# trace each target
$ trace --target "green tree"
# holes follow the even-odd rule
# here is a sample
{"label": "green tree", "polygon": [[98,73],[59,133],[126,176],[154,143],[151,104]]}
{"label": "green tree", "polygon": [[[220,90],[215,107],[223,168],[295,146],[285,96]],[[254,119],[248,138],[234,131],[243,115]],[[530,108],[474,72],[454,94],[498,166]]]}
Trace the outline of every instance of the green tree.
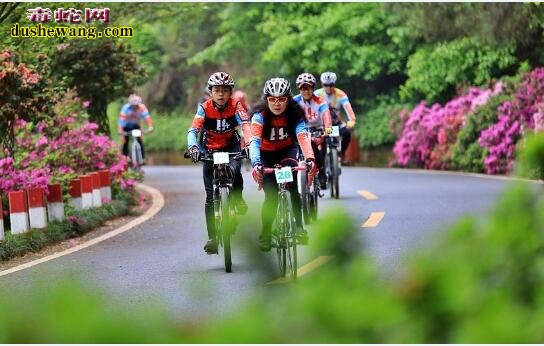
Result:
{"label": "green tree", "polygon": [[444,102],[457,94],[457,88],[461,85],[486,85],[491,78],[499,76],[511,71],[516,65],[518,61],[514,55],[515,48],[511,45],[498,48],[490,46],[483,46],[473,39],[467,37],[418,49],[408,60],[408,79],[400,90],[400,95],[406,100],[416,101],[423,98],[430,103],[437,101]]}
{"label": "green tree", "polygon": [[100,132],[109,134],[109,123],[107,115],[107,107],[108,103],[122,96],[126,96],[133,91],[133,87],[144,78],[143,70],[137,61],[137,56],[132,53],[126,44],[122,43],[117,39],[104,39],[97,40],[74,40],[57,46],[52,58],[53,71],[57,81],[62,83],[68,87],[74,89],[81,98],[91,101],[91,105],[88,111],[90,115],[90,121],[99,124]]}

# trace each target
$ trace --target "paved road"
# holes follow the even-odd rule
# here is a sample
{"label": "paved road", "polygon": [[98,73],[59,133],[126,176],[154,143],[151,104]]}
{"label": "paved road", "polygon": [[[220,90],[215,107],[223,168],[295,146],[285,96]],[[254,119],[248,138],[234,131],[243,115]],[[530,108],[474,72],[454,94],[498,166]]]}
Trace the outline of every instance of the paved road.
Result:
{"label": "paved road", "polygon": [[[176,166],[172,167],[147,167],[145,183],[158,189],[165,195],[165,206],[153,219],[121,235],[73,254],[0,278],[0,287],[15,289],[29,284],[31,277],[46,282],[54,282],[68,272],[75,272],[89,285],[106,291],[111,296],[125,304],[155,301],[164,301],[174,313],[193,317],[209,313],[222,314],[232,305],[278,275],[273,271],[256,270],[253,247],[240,246],[240,236],[235,237],[233,274],[224,274],[222,256],[206,256],[202,249],[205,239],[203,208],[204,194],[200,166]],[[326,209],[336,205],[345,208],[358,222],[363,223],[372,212],[385,211],[385,217],[375,228],[359,229],[377,263],[385,269],[401,266],[403,254],[409,249],[423,246],[435,235],[460,216],[467,214],[483,215],[509,183],[508,181],[430,172],[426,173],[382,169],[344,168],[341,180],[341,201],[326,199],[320,204]],[[249,214],[258,215],[263,196],[255,188],[247,172],[245,172],[246,189],[245,196],[250,205]],[[367,190],[378,196],[379,200],[369,201],[357,194],[358,190]],[[246,230],[255,239],[259,230],[259,221],[252,221]],[[301,265],[312,260],[303,253],[299,262]]]}

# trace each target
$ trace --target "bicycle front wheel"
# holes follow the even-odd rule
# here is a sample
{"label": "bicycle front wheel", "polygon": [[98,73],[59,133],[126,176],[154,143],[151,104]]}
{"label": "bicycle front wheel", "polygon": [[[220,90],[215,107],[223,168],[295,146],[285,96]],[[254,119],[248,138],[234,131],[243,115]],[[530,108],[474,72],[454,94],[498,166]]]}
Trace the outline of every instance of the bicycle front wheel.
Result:
{"label": "bicycle front wheel", "polygon": [[283,196],[284,202],[284,207],[283,214],[285,217],[286,222],[284,230],[286,246],[286,258],[287,266],[291,278],[295,283],[297,279],[298,261],[297,246],[296,231],[297,229],[292,206],[291,197],[289,191],[287,190]]}
{"label": "bicycle front wheel", "polygon": [[231,249],[231,236],[230,227],[232,227],[230,216],[230,207],[228,202],[229,192],[227,187],[220,187],[220,207],[221,227],[217,229],[218,234],[222,239],[223,248],[225,264],[225,272],[231,272],[232,268]]}

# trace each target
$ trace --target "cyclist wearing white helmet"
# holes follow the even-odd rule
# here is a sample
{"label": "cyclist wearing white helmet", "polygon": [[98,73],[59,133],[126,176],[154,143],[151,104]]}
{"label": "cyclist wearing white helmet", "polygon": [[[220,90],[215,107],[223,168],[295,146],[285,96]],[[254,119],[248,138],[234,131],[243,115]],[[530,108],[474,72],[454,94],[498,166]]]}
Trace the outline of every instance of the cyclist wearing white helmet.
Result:
{"label": "cyclist wearing white helmet", "polygon": [[[332,122],[331,117],[327,103],[323,98],[314,94],[315,86],[317,82],[315,77],[309,73],[301,73],[296,80],[296,84],[301,94],[295,96],[294,99],[303,109],[305,113],[306,126],[310,131],[317,130],[324,130],[325,133],[330,134],[332,131]],[[319,168],[319,180],[321,189],[326,189],[326,179],[325,166],[326,146],[323,145],[324,137],[312,138],[312,148],[316,158],[316,162]]]}
{"label": "cyclist wearing white helmet", "polygon": [[[293,166],[298,166],[297,156],[298,150],[297,141],[307,162],[311,168],[309,174],[315,176],[317,172],[314,154],[311,147],[309,134],[306,129],[303,109],[292,99],[290,84],[285,78],[273,78],[266,81],[263,91],[263,99],[250,111],[252,115],[251,128],[250,157],[253,168],[252,175],[259,187],[264,189],[265,197],[262,210],[262,232],[260,238],[260,246],[263,251],[269,251],[271,247],[271,229],[275,216],[273,212],[277,207],[277,194],[278,188],[273,175],[262,176],[263,167],[273,167],[277,164]],[[294,175],[295,181],[289,186],[297,228],[297,237],[302,243],[307,242],[307,233],[302,227],[301,204],[297,186],[296,175]]]}
{"label": "cyclist wearing white helmet", "polygon": [[[340,135],[342,136],[341,151],[341,156],[344,157],[344,154],[348,147],[351,139],[351,134],[350,130],[355,126],[356,118],[353,110],[347,95],[343,90],[335,87],[337,79],[335,72],[325,72],[321,74],[320,78],[323,88],[316,90],[315,94],[324,98],[328,103],[332,118],[333,125],[339,125],[340,129]],[[342,109],[348,117],[347,125],[343,120],[341,114]]]}
{"label": "cyclist wearing white helmet", "polygon": [[[187,135],[188,151],[194,162],[198,161],[201,150],[227,152],[239,152],[243,149],[247,154],[248,148],[241,149],[240,142],[240,136],[237,131],[238,127],[242,128],[245,143],[249,143],[250,133],[250,122],[246,111],[240,102],[232,98],[232,90],[235,84],[232,78],[227,72],[216,72],[210,76],[207,85],[211,98],[198,105],[194,119]],[[206,253],[213,254],[218,252],[218,244],[216,244],[213,196],[213,164],[206,161],[203,165],[203,177],[206,194],[205,209],[206,222],[208,235],[208,240],[204,247]],[[233,189],[232,194],[238,213],[245,214],[248,208],[242,196],[243,180],[241,173],[241,161],[233,160],[230,165],[234,173]],[[200,141],[196,138],[201,134]]]}
{"label": "cyclist wearing white helmet", "polygon": [[[136,129],[141,129],[140,124],[141,120],[145,120],[148,127],[149,132],[153,131],[153,125],[151,117],[147,107],[143,103],[141,97],[135,94],[131,94],[128,98],[128,102],[121,108],[118,121],[118,132],[123,138],[123,145],[122,150],[124,155],[128,157],[129,132]],[[145,152],[142,137],[136,137],[141,147],[142,157],[145,160]]]}

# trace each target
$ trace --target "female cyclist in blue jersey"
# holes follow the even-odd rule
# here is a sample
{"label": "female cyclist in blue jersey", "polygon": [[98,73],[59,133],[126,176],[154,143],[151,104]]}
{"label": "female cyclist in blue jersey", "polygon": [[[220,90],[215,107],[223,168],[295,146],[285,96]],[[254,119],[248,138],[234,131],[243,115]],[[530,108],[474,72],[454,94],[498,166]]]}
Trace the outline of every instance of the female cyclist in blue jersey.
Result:
{"label": "female cyclist in blue jersey", "polygon": [[[278,202],[277,198],[278,188],[274,176],[270,175],[262,176],[263,167],[273,167],[277,164],[293,166],[298,166],[297,155],[298,151],[297,141],[307,162],[310,166],[309,175],[314,176],[318,172],[310,142],[310,136],[306,129],[303,110],[292,98],[290,84],[285,78],[273,78],[266,81],[263,91],[263,98],[250,112],[252,116],[251,126],[250,157],[253,168],[252,175],[257,184],[264,189],[265,197],[262,210],[262,232],[260,238],[260,246],[263,251],[269,251],[271,247],[271,229],[275,216],[274,212]],[[301,204],[297,186],[296,175],[294,175],[295,181],[290,185],[289,189],[292,201],[297,228],[297,236],[301,243],[307,242],[307,233],[302,227]]]}

